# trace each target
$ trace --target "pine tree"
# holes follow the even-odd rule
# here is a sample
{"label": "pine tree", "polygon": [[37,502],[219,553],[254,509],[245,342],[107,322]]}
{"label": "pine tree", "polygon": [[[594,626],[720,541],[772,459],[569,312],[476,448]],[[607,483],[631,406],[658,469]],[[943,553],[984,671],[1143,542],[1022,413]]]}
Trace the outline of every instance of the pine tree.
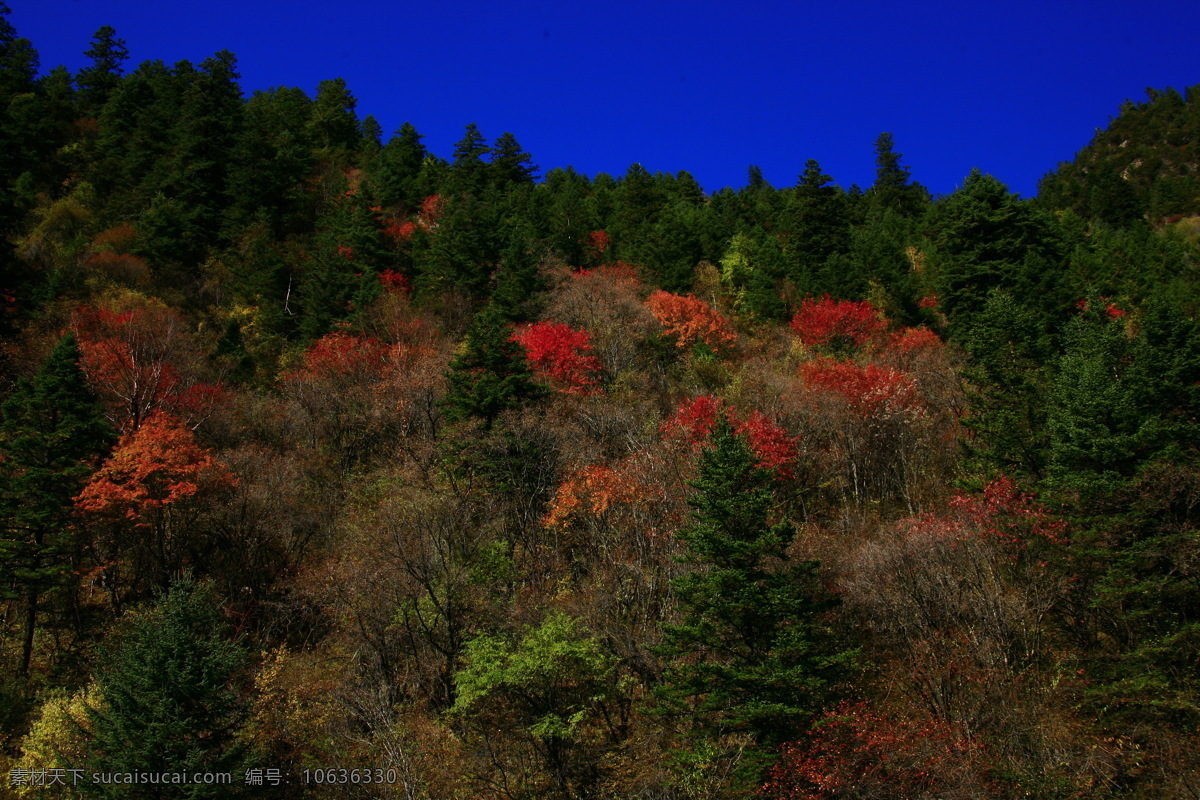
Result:
{"label": "pine tree", "polygon": [[463,138],[456,143],[447,181],[447,192],[453,195],[464,193],[478,193],[485,187],[488,170],[488,166],[483,157],[490,152],[485,139],[476,124],[471,123],[466,126]]}
{"label": "pine tree", "polygon": [[515,185],[533,183],[539,168],[532,161],[532,156],[523,150],[513,134],[505,132],[496,141],[491,149],[491,158],[488,166],[491,174],[491,182],[503,190]]}
{"label": "pine tree", "polygon": [[787,209],[788,250],[793,270],[792,276],[801,289],[814,292],[823,287],[816,275],[829,257],[848,248],[850,233],[843,192],[831,184],[833,178],[823,173],[817,160],[809,159]]}
{"label": "pine tree", "polygon": [[500,307],[490,303],[473,320],[461,351],[450,364],[448,392],[444,400],[446,415],[452,419],[477,418],[489,429],[501,412],[541,397],[545,388],[535,382],[525,359],[524,347],[512,340],[512,332]]}
{"label": "pine tree", "polygon": [[93,36],[92,46],[83,53],[90,59],[90,64],[80,70],[75,79],[79,92],[81,106],[85,113],[96,114],[106,101],[120,80],[123,69],[123,65],[130,55],[124,40],[116,37],[115,29],[106,25],[98,29]]}
{"label": "pine tree", "polygon": [[720,418],[708,448],[703,451],[691,503],[696,521],[678,535],[686,547],[685,562],[694,566],[672,584],[684,618],[680,624],[665,626],[662,653],[668,661],[662,696],[681,710],[692,700],[698,731],[712,735],[731,732],[750,733],[764,750],[795,737],[820,709],[853,654],[828,645],[820,618],[835,607],[835,599],[819,586],[816,562],[793,562],[785,555],[793,534],[789,522],[769,523],[773,501],[770,472],[759,467],[745,435],[735,434],[727,418]]}
{"label": "pine tree", "polygon": [[910,182],[910,169],[901,164],[902,154],[895,153],[893,135],[888,131],[878,137],[875,144],[877,172],[876,180],[870,190],[869,195],[872,204],[884,209],[889,209],[907,217],[919,216],[928,205],[929,199],[928,191],[918,183]]}
{"label": "pine tree", "polygon": [[412,124],[405,122],[374,158],[369,175],[378,203],[387,208],[399,207],[405,210],[415,209],[423,198],[419,180],[423,164],[428,153],[421,141],[423,137]]}
{"label": "pine tree", "polygon": [[[89,711],[92,735],[84,768],[101,773],[157,772],[164,773],[232,772],[248,762],[235,737],[241,716],[237,697],[231,686],[231,680],[246,659],[240,647],[230,640],[216,598],[210,590],[185,578],[176,582],[154,608],[136,615],[130,630],[103,661],[95,676],[103,703]],[[86,787],[102,797],[152,800],[222,798],[239,795],[237,785],[182,784],[178,785],[100,784]]]}
{"label": "pine tree", "polygon": [[78,493],[97,456],[111,444],[113,433],[79,366],[80,354],[73,335],[64,336],[31,380],[21,381],[3,406],[3,420],[0,424],[0,477],[0,516],[5,528],[0,537],[0,587],[12,586],[24,605],[25,620],[19,673],[25,674],[30,666],[40,598],[59,584],[65,569],[71,565],[72,546],[67,525],[74,495]]}

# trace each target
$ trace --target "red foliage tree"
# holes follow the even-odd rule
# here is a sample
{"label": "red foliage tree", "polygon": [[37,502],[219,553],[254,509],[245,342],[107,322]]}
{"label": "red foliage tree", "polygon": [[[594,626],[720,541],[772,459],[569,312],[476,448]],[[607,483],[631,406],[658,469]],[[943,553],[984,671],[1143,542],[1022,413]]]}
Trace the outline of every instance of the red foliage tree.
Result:
{"label": "red foliage tree", "polygon": [[388,345],[374,338],[355,336],[338,331],[327,334],[312,344],[302,355],[302,366],[284,374],[284,379],[288,381],[304,381],[325,382],[364,377],[382,377],[388,363]]}
{"label": "red foliage tree", "polygon": [[826,293],[819,299],[805,298],[790,324],[791,328],[806,346],[861,346],[881,333],[888,325],[881,311],[868,301],[834,300]]}
{"label": "red foliage tree", "polygon": [[600,361],[593,355],[590,334],[584,330],[576,330],[565,324],[549,321],[535,323],[518,328],[511,338],[523,346],[527,352],[527,361],[538,379],[549,382],[555,389],[567,394],[589,394],[597,391],[597,375],[601,369]]}
{"label": "red foliage tree", "polygon": [[944,346],[941,338],[933,331],[923,327],[917,328],[905,327],[889,335],[887,343],[887,347],[902,354],[907,355],[938,349]]}
{"label": "red foliage tree", "polygon": [[916,408],[919,404],[919,397],[915,382],[912,377],[898,370],[873,364],[863,366],[851,361],[841,361],[829,358],[819,357],[803,364],[800,369],[801,376],[807,386],[817,391],[832,394],[841,398],[847,406],[862,416],[871,416],[881,413],[893,413]]}
{"label": "red foliage tree", "polygon": [[82,307],[74,313],[72,325],[78,339],[84,369],[92,386],[105,406],[109,421],[121,432],[136,430],[148,416],[157,411],[168,411],[194,424],[213,409],[224,396],[224,388],[200,382],[196,375],[203,356],[182,315],[160,302],[129,296],[111,307]]}
{"label": "red foliage tree", "polygon": [[386,269],[380,275],[380,283],[386,292],[407,295],[411,293],[411,286],[407,277],[401,273],[391,269]]}
{"label": "red foliage tree", "polygon": [[710,395],[703,395],[682,402],[662,426],[663,436],[686,442],[690,447],[698,448],[707,444],[721,414],[726,415],[735,431],[746,436],[761,468],[773,470],[781,479],[793,478],[797,454],[796,440],[759,411],[752,411],[741,417],[721,399]]}
{"label": "red foliage tree", "polygon": [[669,335],[675,337],[677,346],[687,348],[699,343],[718,351],[731,346],[737,338],[728,320],[708,304],[693,295],[681,296],[659,290],[650,295],[646,302],[651,312]]}
{"label": "red foliage tree", "polygon": [[993,789],[979,745],[936,718],[903,719],[873,711],[863,703],[843,705],[825,715],[804,739],[784,746],[759,794],[772,800],[832,800],[836,798],[928,798],[993,796]]}

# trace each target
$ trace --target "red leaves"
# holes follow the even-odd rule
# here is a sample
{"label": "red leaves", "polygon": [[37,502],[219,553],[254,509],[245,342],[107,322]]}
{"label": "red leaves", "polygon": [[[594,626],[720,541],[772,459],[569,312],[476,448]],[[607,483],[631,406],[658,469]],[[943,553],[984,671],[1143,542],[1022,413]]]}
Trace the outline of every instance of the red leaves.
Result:
{"label": "red leaves", "polygon": [[539,379],[547,381],[556,389],[567,394],[589,394],[597,391],[597,375],[601,368],[599,360],[592,354],[591,335],[585,330],[574,330],[565,324],[547,321],[520,327],[512,336],[512,340],[521,344],[527,352],[527,361]]}
{"label": "red leaves", "polygon": [[873,416],[880,413],[893,413],[918,407],[919,397],[915,382],[911,376],[894,369],[873,364],[863,366],[851,361],[841,361],[820,357],[801,365],[800,373],[806,385],[812,389],[839,397],[854,411],[863,416]]}
{"label": "red leaves", "polygon": [[986,789],[988,781],[979,745],[937,718],[904,719],[872,711],[865,703],[843,704],[835,711],[828,712],[803,739],[783,746],[760,794],[773,800],[821,800],[845,797],[889,797],[978,796],[973,790]]}
{"label": "red leaves", "polygon": [[407,295],[411,293],[411,286],[407,277],[401,273],[391,269],[385,269],[379,276],[381,285],[386,293]]}
{"label": "red leaves", "polygon": [[1015,482],[1007,476],[1002,475],[984,487],[982,497],[956,495],[949,503],[950,509],[973,527],[1007,544],[1023,547],[1039,539],[1052,543],[1063,543],[1067,524],[1063,520],[1055,518],[1038,503],[1032,494],[1020,491]]}
{"label": "red leaves", "polygon": [[939,349],[943,343],[939,336],[933,331],[923,327],[919,328],[906,327],[891,334],[888,338],[888,347],[902,354],[906,355]]}
{"label": "red leaves", "polygon": [[721,414],[725,414],[736,432],[746,436],[758,461],[758,466],[774,471],[778,477],[786,479],[792,478],[797,455],[796,440],[758,411],[752,411],[742,419],[719,398],[709,395],[703,395],[680,403],[673,415],[661,426],[664,437],[681,439],[693,447],[700,447],[706,444]]}
{"label": "red leaves", "polygon": [[609,236],[605,230],[597,230],[592,232],[586,237],[585,244],[593,256],[598,259],[610,247],[610,240]]}
{"label": "red leaves", "polygon": [[202,384],[186,369],[202,358],[182,316],[158,301],[129,297],[113,307],[81,307],[74,315],[72,325],[79,342],[83,367],[91,384],[104,404],[109,421],[120,431],[129,432],[141,425],[143,420],[157,410],[166,410],[193,420],[204,415],[223,394],[221,388]]}
{"label": "red leaves", "polygon": [[669,335],[676,337],[678,347],[690,347],[697,344],[703,344],[715,350],[723,349],[733,344],[737,337],[728,321],[707,303],[692,295],[682,296],[659,290],[650,295],[646,302],[651,312]]}
{"label": "red leaves", "polygon": [[208,452],[197,444],[193,433],[178,420],[166,414],[156,413],[146,419],[139,428],[123,435],[112,455],[92,477],[76,499],[76,507],[83,511],[140,522],[150,512],[191,497],[203,491],[219,490],[237,485],[234,476]]}
{"label": "red leaves", "polygon": [[389,363],[389,346],[372,337],[359,337],[336,331],[324,336],[311,345],[302,357],[302,366],[285,374],[283,379],[291,381],[334,381],[354,377],[381,377]]}
{"label": "red leaves", "polygon": [[819,299],[805,298],[790,324],[791,328],[806,346],[836,346],[848,344],[859,347],[886,329],[887,323],[880,310],[867,301],[834,300],[826,293]]}

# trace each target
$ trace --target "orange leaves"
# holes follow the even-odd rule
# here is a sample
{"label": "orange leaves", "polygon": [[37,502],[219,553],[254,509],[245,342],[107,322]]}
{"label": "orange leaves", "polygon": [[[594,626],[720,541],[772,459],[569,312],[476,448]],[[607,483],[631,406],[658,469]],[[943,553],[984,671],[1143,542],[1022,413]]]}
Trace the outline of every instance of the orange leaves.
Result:
{"label": "orange leaves", "polygon": [[597,515],[604,514],[614,503],[631,503],[646,495],[645,489],[624,470],[619,471],[605,465],[591,465],[571,473],[560,486],[542,523],[548,527],[564,527],[579,515],[587,513]]}
{"label": "orange leaves", "polygon": [[557,390],[567,394],[591,394],[597,391],[597,376],[601,368],[600,361],[592,354],[591,335],[586,331],[573,329],[566,324],[548,321],[535,323],[521,327],[513,334],[512,339],[522,345],[527,353],[527,361],[539,380],[547,381]]}
{"label": "orange leaves", "polygon": [[851,361],[839,361],[824,357],[820,357],[801,365],[800,374],[806,385],[812,390],[839,398],[854,412],[863,416],[901,412],[918,408],[920,399],[915,382],[912,377],[898,370],[870,363],[864,366]]}
{"label": "orange leaves", "polygon": [[731,346],[737,338],[728,320],[708,304],[693,295],[681,296],[659,290],[651,294],[646,303],[651,312],[669,335],[675,337],[677,346],[687,348],[700,343],[717,351]]}
{"label": "orange leaves", "polygon": [[805,298],[790,324],[791,328],[806,346],[861,346],[881,333],[887,326],[887,321],[880,310],[867,301],[834,300],[827,293],[818,299]]}
{"label": "orange leaves", "polygon": [[124,518],[139,522],[150,512],[192,497],[202,492],[215,491],[237,485],[234,476],[206,450],[198,445],[192,432],[178,420],[165,414],[158,413],[147,418],[139,428],[123,435],[112,455],[93,476],[74,502],[80,510],[114,518]]}

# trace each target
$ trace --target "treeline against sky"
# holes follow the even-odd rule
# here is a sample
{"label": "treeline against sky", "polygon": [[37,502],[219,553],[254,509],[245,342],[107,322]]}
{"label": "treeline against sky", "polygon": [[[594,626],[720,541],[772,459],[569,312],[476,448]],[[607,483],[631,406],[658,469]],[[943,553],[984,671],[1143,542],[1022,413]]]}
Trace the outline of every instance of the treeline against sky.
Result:
{"label": "treeline against sky", "polygon": [[[45,71],[0,4],[0,398],[0,796],[37,796],[45,769],[119,772],[231,771],[233,786],[55,786],[59,796],[465,798],[1152,798],[1200,794],[1200,326],[1200,89],[1150,91],[1024,200],[977,170],[953,194],[935,198],[913,179],[889,133],[876,140],[876,182],[844,189],[801,153],[795,185],[774,188],[751,166],[745,187],[706,193],[689,174],[651,173],[635,163],[620,177],[538,166],[510,132],[492,138],[469,124],[448,161],[430,152],[411,124],[386,137],[341,80],[242,94],[234,55],[133,67],[112,28],[96,32],[86,69]],[[290,785],[245,785],[246,771],[280,770]]]}

